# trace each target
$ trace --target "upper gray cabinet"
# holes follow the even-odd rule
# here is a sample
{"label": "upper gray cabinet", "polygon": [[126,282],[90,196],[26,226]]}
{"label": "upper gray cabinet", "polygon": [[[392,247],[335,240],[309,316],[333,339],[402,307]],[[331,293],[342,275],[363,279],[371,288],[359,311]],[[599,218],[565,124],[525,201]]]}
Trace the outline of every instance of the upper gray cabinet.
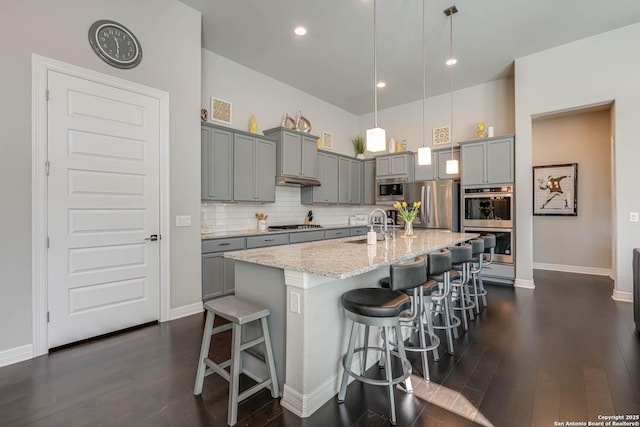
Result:
{"label": "upper gray cabinet", "polygon": [[363,191],[362,193],[363,199],[362,203],[368,205],[375,205],[375,159],[368,159],[363,162]]}
{"label": "upper gray cabinet", "polygon": [[201,128],[201,199],[211,201],[228,201],[232,200],[233,194],[233,132],[203,124]]}
{"label": "upper gray cabinet", "polygon": [[317,153],[318,179],[322,185],[311,187],[303,187],[301,191],[301,203],[306,204],[327,203],[334,204],[338,203],[338,155],[326,152],[318,151]]}
{"label": "upper gray cabinet", "polygon": [[251,134],[236,134],[234,140],[234,200],[252,202],[275,202],[275,175],[276,153],[275,141],[259,137],[249,136]]}
{"label": "upper gray cabinet", "polygon": [[318,179],[317,141],[318,137],[304,133],[281,127],[263,131],[264,134],[277,140],[276,164],[276,168],[278,176],[284,176],[310,178]]}
{"label": "upper gray cabinet", "polygon": [[338,203],[345,204],[362,204],[362,166],[363,162],[357,159],[353,159],[346,157],[339,157],[338,170]]}
{"label": "upper gray cabinet", "polygon": [[403,152],[401,153],[384,155],[376,157],[376,178],[397,177],[407,177],[411,182],[414,178],[414,153],[410,152]]}
{"label": "upper gray cabinet", "polygon": [[461,143],[461,185],[509,184],[514,182],[514,136],[505,136],[488,139],[465,142]]}
{"label": "upper gray cabinet", "polygon": [[[446,161],[452,158],[451,148],[448,149],[432,150],[432,157],[430,165],[418,165],[418,156],[415,156],[415,181],[425,181],[449,179],[458,179],[461,174],[446,174]],[[453,148],[453,158],[460,161],[460,148]]]}

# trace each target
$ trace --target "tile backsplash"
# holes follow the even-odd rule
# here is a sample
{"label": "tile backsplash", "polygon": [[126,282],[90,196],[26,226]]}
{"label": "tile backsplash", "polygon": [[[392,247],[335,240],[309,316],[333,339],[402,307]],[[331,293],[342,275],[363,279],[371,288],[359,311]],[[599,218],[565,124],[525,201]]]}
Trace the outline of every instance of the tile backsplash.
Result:
{"label": "tile backsplash", "polygon": [[268,214],[267,225],[303,224],[309,210],[313,211],[313,223],[325,226],[336,225],[347,225],[349,216],[356,214],[368,214],[375,206],[356,206],[334,205],[330,206],[316,205],[301,205],[300,196],[300,187],[276,186],[275,203],[218,203],[202,202],[201,207],[201,228],[211,230],[216,233],[257,229],[256,213]]}

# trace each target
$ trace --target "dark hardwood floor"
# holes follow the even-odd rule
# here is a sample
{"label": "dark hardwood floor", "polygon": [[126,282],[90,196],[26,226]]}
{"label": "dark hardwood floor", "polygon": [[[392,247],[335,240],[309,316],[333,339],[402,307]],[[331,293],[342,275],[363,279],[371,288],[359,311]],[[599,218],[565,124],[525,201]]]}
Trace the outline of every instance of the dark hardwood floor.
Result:
{"label": "dark hardwood floor", "polygon": [[[598,415],[640,414],[640,338],[635,332],[631,304],[612,301],[612,282],[607,278],[555,272],[535,271],[536,291],[489,285],[489,305],[456,343],[456,356],[442,355],[439,362],[430,364],[432,381],[427,383],[420,379],[420,364],[416,363],[413,395],[395,390],[399,426],[554,426],[554,422],[581,421],[598,421]],[[217,375],[207,376],[202,397],[192,395],[203,322],[201,314],[68,348],[34,359],[0,369],[0,426],[226,426],[228,385]],[[310,418],[300,419],[280,406],[266,390],[240,404],[238,426],[389,426],[386,389],[354,382],[348,388],[346,401],[342,406],[330,400]],[[211,356],[220,361],[228,357],[228,350],[215,350]],[[214,338],[220,345],[229,344],[228,336]],[[243,377],[244,387],[252,381]]]}

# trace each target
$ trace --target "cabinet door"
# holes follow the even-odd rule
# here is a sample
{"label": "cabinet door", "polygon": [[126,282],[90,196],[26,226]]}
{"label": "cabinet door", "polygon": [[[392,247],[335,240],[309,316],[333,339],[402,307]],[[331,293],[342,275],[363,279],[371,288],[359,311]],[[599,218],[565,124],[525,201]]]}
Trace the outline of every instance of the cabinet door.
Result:
{"label": "cabinet door", "polygon": [[223,254],[219,253],[215,254],[206,254],[202,255],[202,299],[205,300],[219,296],[223,294],[224,286],[224,261]]}
{"label": "cabinet door", "polygon": [[223,282],[224,284],[223,289],[223,293],[226,294],[233,293],[235,290],[235,260],[226,258],[223,258],[224,273]]}
{"label": "cabinet door", "polygon": [[362,163],[357,160],[350,160],[350,203],[355,204],[362,204]]}
{"label": "cabinet door", "polygon": [[275,186],[276,164],[276,147],[273,141],[255,138],[255,148],[254,165],[253,169],[255,172],[255,192],[254,196],[256,201],[265,202],[275,202]]}
{"label": "cabinet door", "polygon": [[366,160],[363,165],[364,172],[363,175],[363,203],[369,205],[375,204],[375,160]]}
{"label": "cabinet door", "polygon": [[340,157],[338,161],[338,203],[342,203],[346,204],[350,203],[350,188],[351,168],[351,164],[349,159]]}
{"label": "cabinet door", "polygon": [[492,184],[511,183],[514,181],[513,166],[513,160],[514,156],[513,149],[513,138],[507,138],[503,139],[486,141],[486,175],[487,183]]}
{"label": "cabinet door", "polygon": [[325,168],[325,181],[322,181],[322,186],[326,186],[325,202],[330,203],[338,203],[338,187],[339,183],[338,170],[338,156],[334,155],[326,155]]}
{"label": "cabinet door", "polygon": [[255,139],[244,135],[235,135],[234,144],[234,200],[239,201],[254,201],[255,164],[254,151]]}
{"label": "cabinet door", "polygon": [[287,132],[283,132],[282,136],[281,147],[282,174],[290,176],[301,176],[302,171],[301,165],[302,153],[301,136]]}
{"label": "cabinet door", "polygon": [[460,176],[461,165],[460,156],[460,149],[453,149],[453,159],[458,160],[459,164],[458,174],[446,174],[446,161],[451,159],[452,155],[451,150],[442,151],[437,153],[438,157],[438,166],[437,168],[438,172],[437,179],[458,179]]}
{"label": "cabinet door", "polygon": [[202,127],[201,130],[201,200],[211,200],[211,196],[212,192],[210,186],[210,175],[211,173],[209,164],[209,160],[211,156],[210,151],[209,136],[211,128]]}
{"label": "cabinet door", "polygon": [[[312,188],[312,203],[323,203],[327,202],[327,172],[326,168],[327,158],[328,155],[324,153],[317,153],[318,167],[318,179],[322,185]],[[305,191],[303,188],[303,192]]]}
{"label": "cabinet door", "polygon": [[415,156],[414,160],[415,164],[415,181],[429,181],[438,179],[438,152],[432,151],[431,158],[431,165],[418,165],[418,156]]}
{"label": "cabinet door", "polygon": [[391,175],[391,161],[389,157],[385,157],[383,158],[376,158],[376,176],[378,177],[382,177],[386,176]]}
{"label": "cabinet door", "polygon": [[391,163],[391,175],[405,175],[408,173],[407,156],[405,155],[399,155],[390,157]]}
{"label": "cabinet door", "polygon": [[484,142],[479,142],[461,145],[461,185],[481,185],[485,183],[485,146]]}
{"label": "cabinet door", "polygon": [[310,178],[318,178],[317,143],[317,138],[314,137],[302,136],[302,148],[301,173],[303,177]]}

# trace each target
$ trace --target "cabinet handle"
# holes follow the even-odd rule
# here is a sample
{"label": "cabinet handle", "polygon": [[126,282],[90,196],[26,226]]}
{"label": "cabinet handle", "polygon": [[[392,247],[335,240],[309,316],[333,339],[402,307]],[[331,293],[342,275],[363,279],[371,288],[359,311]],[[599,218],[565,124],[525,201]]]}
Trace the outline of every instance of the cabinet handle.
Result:
{"label": "cabinet handle", "polygon": [[272,238],[268,239],[264,239],[265,242],[270,242],[275,240],[275,238]]}
{"label": "cabinet handle", "polygon": [[339,235],[343,234],[341,233],[343,232],[337,232],[334,234]]}
{"label": "cabinet handle", "polygon": [[219,246],[228,246],[231,244],[228,242],[224,242],[226,243],[219,243]]}

